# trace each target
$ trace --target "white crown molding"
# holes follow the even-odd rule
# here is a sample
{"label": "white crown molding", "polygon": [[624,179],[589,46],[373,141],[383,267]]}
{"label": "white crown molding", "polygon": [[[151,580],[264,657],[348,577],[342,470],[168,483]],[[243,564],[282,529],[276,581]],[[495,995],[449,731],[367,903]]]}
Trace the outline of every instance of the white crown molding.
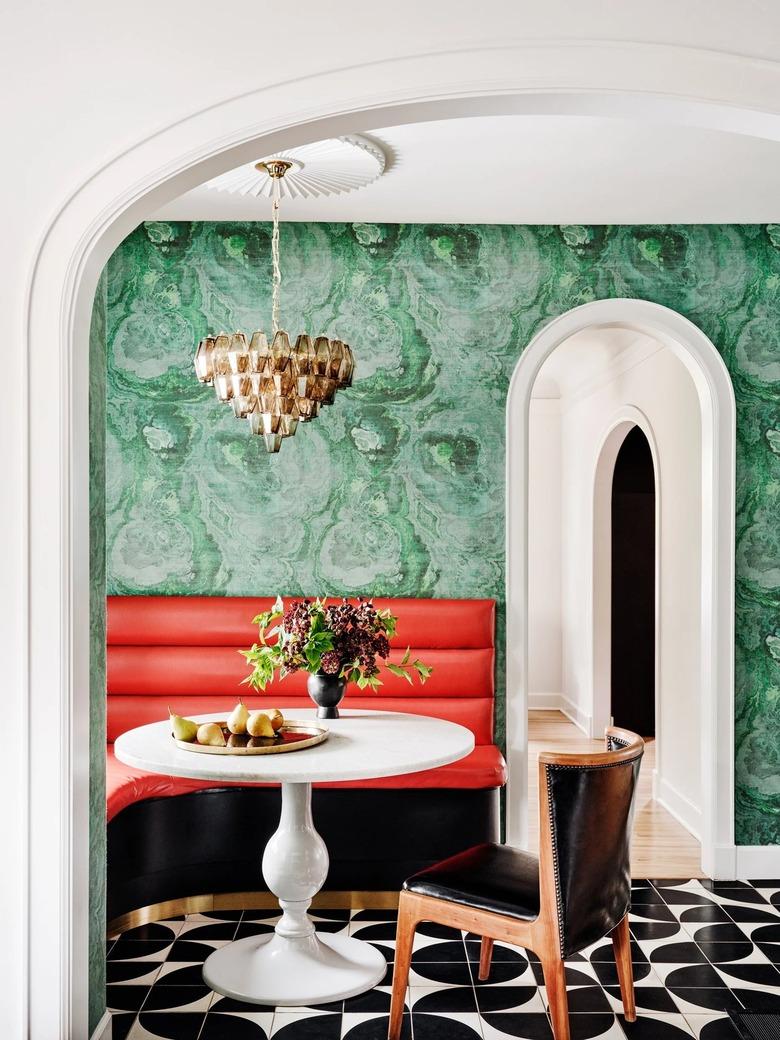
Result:
{"label": "white crown molding", "polygon": [[532,391],[531,406],[535,411],[557,411],[563,414],[593,395],[618,378],[647,361],[663,349],[663,345],[642,334],[635,337],[610,358],[600,359],[595,372],[569,384],[563,388],[558,377],[545,371],[544,365],[537,379],[546,386],[554,383],[558,388],[558,393],[553,395],[547,391],[538,396]]}
{"label": "white crown molding", "polygon": [[662,344],[654,341],[645,336],[640,336],[626,346],[605,364],[600,365],[597,374],[583,380],[561,396],[562,412],[568,411],[583,401],[597,393],[612,382],[648,360],[664,348]]}
{"label": "white crown molding", "polygon": [[562,411],[562,399],[559,397],[531,397],[530,408],[535,414],[546,415],[560,415]]}

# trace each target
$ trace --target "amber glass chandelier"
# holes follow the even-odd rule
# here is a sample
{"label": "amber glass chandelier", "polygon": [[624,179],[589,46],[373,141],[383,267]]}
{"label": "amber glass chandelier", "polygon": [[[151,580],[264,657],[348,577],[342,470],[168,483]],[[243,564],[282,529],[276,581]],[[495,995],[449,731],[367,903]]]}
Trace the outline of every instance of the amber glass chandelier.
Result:
{"label": "amber glass chandelier", "polygon": [[321,336],[314,338],[305,333],[299,334],[293,346],[288,333],[279,327],[281,275],[279,256],[279,216],[280,182],[292,164],[282,160],[269,160],[256,165],[267,173],[273,182],[272,203],[273,222],[272,245],[273,284],[272,291],[272,338],[270,344],[264,331],[255,331],[249,340],[243,332],[205,337],[198,345],[194,362],[197,377],[201,383],[214,387],[218,401],[231,405],[236,418],[247,420],[250,433],[263,436],[268,453],[278,452],[283,439],[294,435],[299,422],[308,422],[317,417],[321,406],[332,404],[337,390],[351,386],[354,367],[352,348],[340,340]]}

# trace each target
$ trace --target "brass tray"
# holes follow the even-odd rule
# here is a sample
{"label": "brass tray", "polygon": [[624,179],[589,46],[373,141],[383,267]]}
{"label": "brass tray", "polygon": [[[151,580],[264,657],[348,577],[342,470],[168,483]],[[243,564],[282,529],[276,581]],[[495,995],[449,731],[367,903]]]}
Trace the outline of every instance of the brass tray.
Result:
{"label": "brass tray", "polygon": [[250,756],[285,753],[300,750],[320,744],[327,739],[329,730],[318,723],[289,720],[285,720],[284,725],[275,737],[261,737],[253,738],[246,735],[237,736],[230,733],[225,721],[216,720],[216,724],[221,726],[226,740],[233,739],[235,746],[212,746],[174,739],[175,744],[182,750],[204,754]]}

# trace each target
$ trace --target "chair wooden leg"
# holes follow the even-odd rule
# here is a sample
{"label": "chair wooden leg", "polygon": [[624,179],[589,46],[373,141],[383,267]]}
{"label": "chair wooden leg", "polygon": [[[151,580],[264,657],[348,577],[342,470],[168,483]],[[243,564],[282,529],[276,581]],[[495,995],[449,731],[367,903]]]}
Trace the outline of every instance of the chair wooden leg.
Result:
{"label": "chair wooden leg", "polygon": [[479,969],[478,977],[480,981],[484,981],[488,979],[491,968],[491,964],[494,942],[492,938],[486,937],[482,937],[481,942]]}
{"label": "chair wooden leg", "polygon": [[388,1040],[400,1040],[404,1009],[404,1004],[407,988],[415,930],[417,922],[406,905],[402,894],[399,903],[399,907],[392,989],[388,1036]]}
{"label": "chair wooden leg", "polygon": [[556,959],[542,960],[542,965],[553,1031],[554,1040],[570,1040],[569,1018],[564,963],[562,959]]}
{"label": "chair wooden leg", "polygon": [[632,1022],[636,1020],[636,1015],[630,942],[630,937],[628,916],[626,915],[617,927],[612,931],[612,939],[621,994],[625,1017],[627,1021]]}

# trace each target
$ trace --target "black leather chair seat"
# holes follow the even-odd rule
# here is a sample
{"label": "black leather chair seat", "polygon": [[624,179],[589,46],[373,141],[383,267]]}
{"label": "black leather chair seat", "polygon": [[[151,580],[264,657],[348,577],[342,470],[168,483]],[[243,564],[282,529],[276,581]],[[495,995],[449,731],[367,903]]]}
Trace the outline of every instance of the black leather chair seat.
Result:
{"label": "black leather chair seat", "polygon": [[498,844],[481,844],[468,849],[414,875],[404,883],[404,890],[524,920],[532,920],[538,916],[540,907],[538,858],[528,853]]}

